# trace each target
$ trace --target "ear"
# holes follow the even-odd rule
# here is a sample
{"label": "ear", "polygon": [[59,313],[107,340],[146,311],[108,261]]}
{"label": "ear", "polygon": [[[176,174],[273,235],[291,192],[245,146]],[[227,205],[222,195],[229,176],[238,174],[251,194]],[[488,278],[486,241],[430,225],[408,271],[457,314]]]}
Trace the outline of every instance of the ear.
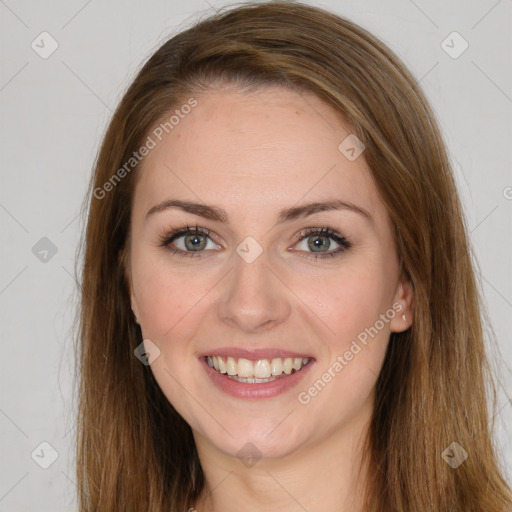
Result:
{"label": "ear", "polygon": [[140,325],[139,317],[140,318],[139,310],[136,298],[133,289],[133,283],[131,273],[131,264],[129,254],[125,246],[120,252],[119,257],[119,263],[123,270],[126,285],[130,298],[131,308],[134,315],[134,319],[136,323]]}
{"label": "ear", "polygon": [[411,327],[413,318],[414,306],[413,286],[409,279],[403,275],[398,282],[393,302],[393,309],[396,313],[390,323],[390,328],[392,332],[402,332]]}

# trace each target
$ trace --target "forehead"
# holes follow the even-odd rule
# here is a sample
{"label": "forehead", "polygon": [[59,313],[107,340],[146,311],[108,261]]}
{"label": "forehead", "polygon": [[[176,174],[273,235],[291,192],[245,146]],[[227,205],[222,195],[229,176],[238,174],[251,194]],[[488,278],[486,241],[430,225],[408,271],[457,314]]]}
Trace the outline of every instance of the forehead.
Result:
{"label": "forehead", "polygon": [[377,215],[384,212],[363,155],[352,162],[339,149],[339,144],[351,135],[351,131],[335,110],[311,93],[298,93],[283,87],[271,87],[249,92],[243,92],[232,87],[209,90],[194,97],[198,104],[184,115],[159,140],[153,135],[156,146],[143,161],[135,196],[136,208],[148,211],[154,204],[171,196],[191,200],[222,205],[234,215],[255,211],[269,214],[294,204],[335,198],[355,202]]}

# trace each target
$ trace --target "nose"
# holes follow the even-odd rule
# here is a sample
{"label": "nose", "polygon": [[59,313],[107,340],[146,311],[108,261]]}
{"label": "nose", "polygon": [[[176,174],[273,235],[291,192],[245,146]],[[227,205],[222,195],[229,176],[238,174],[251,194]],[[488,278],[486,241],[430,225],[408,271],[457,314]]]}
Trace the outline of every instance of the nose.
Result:
{"label": "nose", "polygon": [[233,266],[226,279],[218,304],[217,311],[220,320],[247,333],[253,333],[264,332],[273,328],[284,322],[290,315],[291,307],[286,287],[282,280],[277,277],[275,271],[270,268],[268,259],[265,250],[254,262],[248,263],[237,254],[233,254]]}

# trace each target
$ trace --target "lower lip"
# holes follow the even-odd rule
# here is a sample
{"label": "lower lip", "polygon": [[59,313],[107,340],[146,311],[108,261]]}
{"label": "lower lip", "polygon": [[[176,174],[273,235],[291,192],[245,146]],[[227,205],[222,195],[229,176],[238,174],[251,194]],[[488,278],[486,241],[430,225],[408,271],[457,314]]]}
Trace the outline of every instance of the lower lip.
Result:
{"label": "lower lip", "polygon": [[209,377],[210,377],[216,387],[227,394],[236,398],[249,399],[256,399],[271,398],[279,395],[291,389],[299,383],[313,365],[315,361],[311,359],[302,369],[293,373],[265,383],[258,383],[250,384],[236,381],[218,372],[213,368],[209,366],[205,357],[201,357],[200,361]]}

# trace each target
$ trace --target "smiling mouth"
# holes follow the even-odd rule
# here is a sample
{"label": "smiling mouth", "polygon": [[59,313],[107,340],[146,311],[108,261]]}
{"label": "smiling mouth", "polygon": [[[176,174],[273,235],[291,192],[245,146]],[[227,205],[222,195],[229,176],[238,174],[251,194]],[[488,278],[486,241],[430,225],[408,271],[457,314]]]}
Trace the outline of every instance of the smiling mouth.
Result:
{"label": "smiling mouth", "polygon": [[209,366],[219,373],[224,374],[231,379],[240,382],[253,384],[270,382],[287,376],[299,371],[311,361],[311,358],[280,358],[251,360],[243,358],[235,358],[227,356],[206,356],[206,360]]}

